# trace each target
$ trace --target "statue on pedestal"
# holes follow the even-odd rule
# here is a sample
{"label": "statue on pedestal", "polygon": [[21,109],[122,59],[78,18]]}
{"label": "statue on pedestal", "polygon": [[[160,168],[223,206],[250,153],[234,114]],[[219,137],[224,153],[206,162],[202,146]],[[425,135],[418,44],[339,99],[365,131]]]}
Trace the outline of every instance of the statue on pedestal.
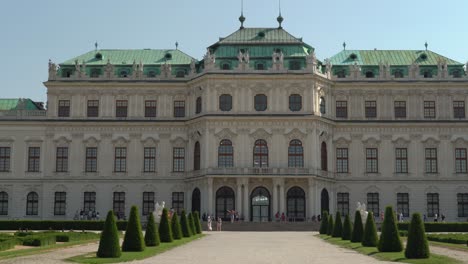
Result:
{"label": "statue on pedestal", "polygon": [[359,211],[361,215],[361,220],[362,218],[363,225],[365,225],[367,219],[368,213],[368,211],[366,211],[366,207],[365,203],[363,203],[357,202],[357,206],[356,211]]}
{"label": "statue on pedestal", "polygon": [[161,204],[161,205],[157,202],[155,205],[155,210],[154,208],[153,214],[156,223],[160,223],[161,215],[162,217],[162,212],[165,206],[165,202],[163,201]]}

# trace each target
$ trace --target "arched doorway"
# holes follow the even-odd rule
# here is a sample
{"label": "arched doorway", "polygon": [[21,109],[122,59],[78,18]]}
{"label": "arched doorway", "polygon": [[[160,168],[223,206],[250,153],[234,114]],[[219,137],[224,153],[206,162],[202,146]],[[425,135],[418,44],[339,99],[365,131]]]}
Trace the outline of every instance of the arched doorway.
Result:
{"label": "arched doorway", "polygon": [[216,217],[220,217],[224,220],[227,221],[231,220],[227,210],[231,210],[235,209],[235,195],[233,189],[229,187],[225,186],[222,187],[217,190],[216,195]]}
{"label": "arched doorway", "polygon": [[305,213],[305,193],[303,189],[299,187],[296,186],[289,189],[287,193],[287,216],[289,219],[289,221],[305,221],[306,214]]}
{"label": "arched doorway", "polygon": [[253,190],[253,191],[251,195],[251,221],[256,222],[265,222],[270,221],[270,201],[271,197],[269,192],[266,188],[262,187],[258,187]]}
{"label": "arched doorway", "polygon": [[191,211],[193,212],[197,211],[199,214],[200,216],[201,212],[200,213],[201,205],[201,193],[199,189],[197,188],[195,188],[192,193],[192,204]]}
{"label": "arched doorway", "polygon": [[323,217],[323,212],[326,211],[329,213],[330,213],[329,208],[329,196],[328,191],[324,188],[321,193],[321,214]]}

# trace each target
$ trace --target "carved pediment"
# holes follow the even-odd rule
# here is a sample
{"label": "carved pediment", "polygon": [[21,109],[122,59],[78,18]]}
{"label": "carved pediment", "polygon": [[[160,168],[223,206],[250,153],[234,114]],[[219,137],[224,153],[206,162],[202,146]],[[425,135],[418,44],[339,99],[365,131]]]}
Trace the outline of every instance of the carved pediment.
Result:
{"label": "carved pediment", "polygon": [[268,139],[270,138],[272,134],[261,128],[256,130],[252,133],[250,135],[254,140],[263,139]]}
{"label": "carved pediment", "polygon": [[411,142],[407,139],[401,136],[398,137],[393,140],[393,142],[396,148],[397,147],[407,147],[410,143]]}
{"label": "carved pediment", "polygon": [[233,140],[237,135],[237,134],[233,132],[229,129],[228,128],[224,128],[214,135],[220,140],[227,139],[233,141]]}
{"label": "carved pediment", "polygon": [[363,141],[364,146],[369,148],[370,147],[378,147],[380,143],[380,139],[378,137],[372,136],[366,137]]}
{"label": "carved pediment", "polygon": [[290,141],[294,139],[298,139],[302,141],[303,141],[307,134],[302,132],[302,131],[296,128],[295,128],[290,131],[290,132],[285,135],[287,137],[288,141]]}
{"label": "carved pediment", "polygon": [[410,193],[411,191],[407,186],[401,185],[399,186],[395,189],[395,193]]}
{"label": "carved pediment", "polygon": [[351,143],[351,139],[349,138],[344,137],[346,136],[341,136],[337,137],[337,138],[333,140],[333,143],[337,146],[347,146]]}
{"label": "carved pediment", "polygon": [[185,140],[181,137],[176,137],[176,138],[170,141],[172,143],[173,147],[185,147],[185,146],[187,142],[186,140]]}
{"label": "carved pediment", "polygon": [[427,194],[428,193],[440,193],[440,189],[438,187],[434,186],[430,185],[432,186],[429,186],[429,187],[425,189],[425,193]]}
{"label": "carved pediment", "polygon": [[426,148],[434,148],[438,146],[440,141],[434,136],[428,136],[428,137],[422,140],[422,142]]}

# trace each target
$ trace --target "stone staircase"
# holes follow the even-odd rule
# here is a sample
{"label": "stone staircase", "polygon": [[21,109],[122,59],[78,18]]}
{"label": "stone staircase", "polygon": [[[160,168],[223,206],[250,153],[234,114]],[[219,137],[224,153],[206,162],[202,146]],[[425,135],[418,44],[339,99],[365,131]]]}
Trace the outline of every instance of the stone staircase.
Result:
{"label": "stone staircase", "polygon": [[[320,222],[288,222],[284,223],[276,222],[246,222],[240,221],[232,223],[230,222],[224,221],[222,225],[222,231],[239,231],[270,232],[301,231],[318,231],[320,227]],[[203,230],[207,232],[207,222],[201,222]],[[216,231],[216,224],[214,221],[212,224],[213,231]]]}

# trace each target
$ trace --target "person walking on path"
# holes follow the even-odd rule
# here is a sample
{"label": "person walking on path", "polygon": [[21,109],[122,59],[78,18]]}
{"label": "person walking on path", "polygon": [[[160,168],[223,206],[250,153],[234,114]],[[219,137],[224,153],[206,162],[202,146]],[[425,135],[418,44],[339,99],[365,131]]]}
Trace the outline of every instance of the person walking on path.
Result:
{"label": "person walking on path", "polygon": [[207,227],[208,231],[212,231],[212,221],[211,216],[208,215],[207,220]]}

